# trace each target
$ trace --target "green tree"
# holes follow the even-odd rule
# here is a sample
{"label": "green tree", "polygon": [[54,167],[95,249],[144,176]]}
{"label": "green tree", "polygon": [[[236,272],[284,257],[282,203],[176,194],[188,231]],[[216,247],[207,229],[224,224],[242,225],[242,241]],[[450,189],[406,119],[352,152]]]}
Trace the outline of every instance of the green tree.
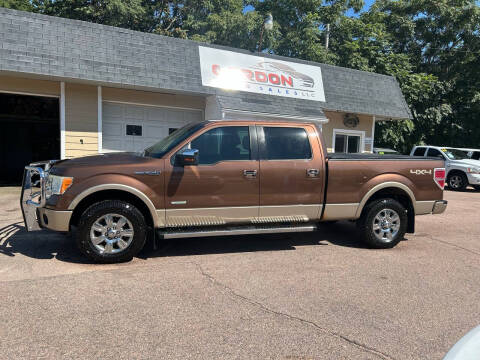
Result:
{"label": "green tree", "polygon": [[[161,34],[173,36],[187,37],[193,40],[254,50],[258,41],[261,25],[263,20],[258,12],[243,12],[244,6],[243,0],[187,0],[183,1],[172,1],[168,7],[170,20],[158,22],[154,32]],[[173,31],[175,28],[177,32]]]}
{"label": "green tree", "polygon": [[451,110],[447,104],[443,104],[442,98],[445,93],[445,88],[434,75],[416,71],[409,55],[395,49],[396,39],[395,34],[391,33],[386,25],[384,13],[372,11],[363,14],[358,18],[343,17],[332,28],[331,51],[336,54],[336,65],[390,75],[396,77],[413,114],[413,120],[379,122],[376,134],[376,145],[392,147],[403,152],[408,152],[414,144],[421,142],[435,134],[432,125],[440,123]]}
{"label": "green tree", "polygon": [[40,12],[44,14],[87,21],[91,22],[143,31],[148,31],[148,25],[147,10],[150,8],[145,5],[142,0],[64,0],[60,1],[52,0],[33,0],[32,5],[35,11]]}
{"label": "green tree", "polygon": [[27,11],[33,11],[33,7],[30,0],[0,0],[0,7],[10,8],[13,9]]}
{"label": "green tree", "polygon": [[[421,142],[443,145],[479,147],[480,139],[480,130],[478,126],[480,77],[478,73],[480,46],[480,11],[474,0],[381,0],[376,2],[365,19],[368,23],[374,17],[376,22],[382,23],[386,32],[392,36],[391,51],[397,54],[407,54],[410,63],[412,76],[428,74],[427,82],[418,88],[423,92],[414,91],[408,78],[398,76],[405,95],[411,107],[414,117],[414,125],[411,139]],[[381,135],[386,143],[389,139],[384,135],[390,132],[396,136],[395,124],[381,126]]]}
{"label": "green tree", "polygon": [[321,0],[252,0],[246,2],[250,5],[254,7],[255,11],[259,12],[264,15],[268,13],[272,13],[276,27],[276,32],[273,37],[269,50],[274,53],[281,55],[326,63],[336,63],[336,57],[334,53],[330,52],[325,49],[325,33],[324,28],[327,23],[334,23],[340,18],[344,16],[347,10],[352,9],[357,12],[360,11],[364,4],[363,0],[331,0],[327,1]]}

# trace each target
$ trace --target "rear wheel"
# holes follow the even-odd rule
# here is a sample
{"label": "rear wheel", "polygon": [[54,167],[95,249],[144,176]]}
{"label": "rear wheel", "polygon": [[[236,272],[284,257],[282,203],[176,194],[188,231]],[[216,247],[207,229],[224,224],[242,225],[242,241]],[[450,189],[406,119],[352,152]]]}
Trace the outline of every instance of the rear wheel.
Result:
{"label": "rear wheel", "polygon": [[373,201],[367,205],[357,223],[365,243],[374,248],[391,248],[397,245],[403,238],[406,232],[408,219],[406,210],[402,204],[393,199],[388,198]]}
{"label": "rear wheel", "polygon": [[132,205],[124,201],[112,200],[107,200],[91,205],[83,214],[80,219],[76,239],[77,245],[80,251],[95,262],[110,263],[122,262],[131,260],[143,247],[145,243],[147,230],[146,224],[143,216],[139,210]]}
{"label": "rear wheel", "polygon": [[460,172],[456,172],[452,174],[449,174],[447,181],[449,186],[452,190],[459,191],[465,190],[468,184],[468,180],[465,174],[464,174]]}

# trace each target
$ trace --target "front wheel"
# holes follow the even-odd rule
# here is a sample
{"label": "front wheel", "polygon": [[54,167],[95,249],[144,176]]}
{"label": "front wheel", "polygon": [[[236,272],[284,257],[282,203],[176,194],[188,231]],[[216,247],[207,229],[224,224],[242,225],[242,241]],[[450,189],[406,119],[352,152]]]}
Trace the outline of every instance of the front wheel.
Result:
{"label": "front wheel", "polygon": [[112,263],[128,261],[132,259],[144,246],[146,239],[147,229],[144,217],[140,211],[135,207],[127,202],[116,200],[107,200],[92,205],[81,215],[76,238],[76,242],[80,251],[89,258],[96,262],[107,263]]}
{"label": "front wheel", "polygon": [[465,174],[464,174],[460,172],[456,172],[454,173],[449,175],[447,181],[448,184],[451,189],[457,191],[464,191],[468,184],[468,180]]}
{"label": "front wheel", "polygon": [[388,198],[373,201],[367,205],[357,223],[365,243],[374,248],[392,248],[398,244],[403,238],[406,232],[408,219],[406,210],[402,204],[393,199]]}

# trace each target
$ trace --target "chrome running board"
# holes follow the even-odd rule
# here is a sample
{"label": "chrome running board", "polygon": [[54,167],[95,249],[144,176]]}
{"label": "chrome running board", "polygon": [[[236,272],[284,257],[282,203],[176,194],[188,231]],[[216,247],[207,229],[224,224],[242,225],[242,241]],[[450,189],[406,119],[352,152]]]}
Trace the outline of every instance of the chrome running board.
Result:
{"label": "chrome running board", "polygon": [[220,236],[245,235],[262,234],[283,233],[306,232],[312,232],[317,230],[317,226],[315,224],[297,225],[286,226],[278,225],[274,227],[263,226],[251,227],[253,226],[220,228],[202,228],[197,230],[193,229],[177,230],[159,230],[157,233],[159,237],[164,239],[187,238],[199,237]]}

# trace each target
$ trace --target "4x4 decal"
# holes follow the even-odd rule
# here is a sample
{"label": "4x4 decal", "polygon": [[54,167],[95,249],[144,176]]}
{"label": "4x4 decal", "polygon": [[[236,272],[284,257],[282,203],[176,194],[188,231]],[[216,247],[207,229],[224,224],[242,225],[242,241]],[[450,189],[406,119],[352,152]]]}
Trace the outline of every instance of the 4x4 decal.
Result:
{"label": "4x4 decal", "polygon": [[411,174],[420,175],[430,175],[432,174],[432,170],[430,169],[414,169],[416,170],[411,169],[410,172]]}

